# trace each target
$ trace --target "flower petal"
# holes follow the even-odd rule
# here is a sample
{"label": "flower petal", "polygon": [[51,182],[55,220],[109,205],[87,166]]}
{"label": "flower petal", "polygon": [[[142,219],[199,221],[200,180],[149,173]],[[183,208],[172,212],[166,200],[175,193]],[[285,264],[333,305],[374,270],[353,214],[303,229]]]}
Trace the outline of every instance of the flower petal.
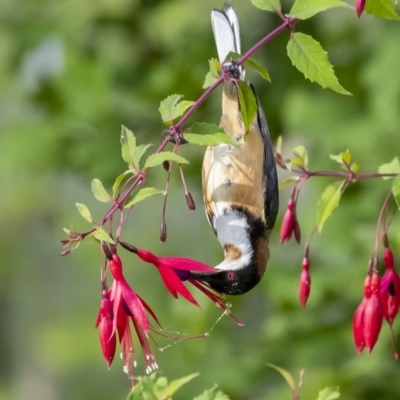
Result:
{"label": "flower petal", "polygon": [[161,264],[158,268],[164,283],[167,288],[174,297],[177,298],[177,293],[181,294],[184,298],[193,304],[199,306],[197,302],[192,295],[173,270],[165,265]]}
{"label": "flower petal", "polygon": [[186,258],[174,257],[159,257],[159,264],[162,264],[171,268],[183,270],[193,271],[208,272],[215,272],[215,268],[212,267],[199,261],[194,260]]}

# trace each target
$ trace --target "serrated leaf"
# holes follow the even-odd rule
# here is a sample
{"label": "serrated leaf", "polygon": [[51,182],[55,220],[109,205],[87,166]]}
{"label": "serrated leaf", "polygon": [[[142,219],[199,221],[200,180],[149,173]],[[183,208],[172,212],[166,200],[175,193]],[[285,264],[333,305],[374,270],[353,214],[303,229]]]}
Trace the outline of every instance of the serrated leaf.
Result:
{"label": "serrated leaf", "polygon": [[118,176],[115,181],[112,189],[113,195],[113,199],[117,198],[116,197],[116,194],[119,188],[121,183],[126,175],[132,173],[130,172],[132,171],[128,170]]}
{"label": "serrated leaf", "polygon": [[342,165],[350,165],[352,156],[348,149],[346,152],[342,152],[338,155],[336,155],[330,154],[329,157],[333,160],[337,162]]}
{"label": "serrated leaf", "polygon": [[331,215],[334,210],[338,207],[340,201],[342,188],[345,182],[338,182],[334,184],[329,185],[322,194],[317,207],[317,224],[319,232],[321,232],[324,224]]}
{"label": "serrated leaf", "polygon": [[302,145],[295,147],[292,151],[295,156],[299,157],[302,161],[303,166],[308,166],[308,153],[306,148]]}
{"label": "serrated leaf", "polygon": [[339,7],[343,7],[353,9],[350,5],[346,3],[339,0],[296,0],[287,16],[304,20],[310,18],[318,13],[325,11],[332,8]]}
{"label": "serrated leaf", "polygon": [[219,78],[219,71],[221,71],[221,66],[219,60],[214,58],[212,58],[209,60],[210,72],[211,76],[217,79]]}
{"label": "serrated leaf", "polygon": [[115,242],[109,235],[106,231],[99,227],[97,227],[95,231],[92,234],[92,236],[96,239],[100,241],[104,241],[111,244],[115,244]]}
{"label": "serrated leaf", "polygon": [[133,162],[133,164],[139,171],[140,167],[140,161],[142,157],[147,150],[148,148],[152,146],[152,144],[145,144],[147,145],[142,144],[138,146],[137,146],[135,150]]}
{"label": "serrated leaf", "polygon": [[252,4],[256,7],[260,9],[273,12],[280,11],[281,9],[281,5],[279,0],[251,0]]}
{"label": "serrated leaf", "polygon": [[276,147],[275,146],[275,151],[277,154],[281,154],[282,144],[282,136],[279,136],[277,140]]}
{"label": "serrated leaf", "polygon": [[150,168],[161,164],[165,161],[175,161],[181,164],[189,164],[189,161],[179,155],[176,154],[171,152],[165,151],[167,152],[163,152],[155,154],[150,155],[147,159],[143,168],[144,169]]}
{"label": "serrated leaf", "polygon": [[264,66],[257,61],[253,59],[250,58],[245,61],[244,60],[243,66],[247,68],[250,68],[254,70],[260,74],[262,78],[268,81],[269,82],[271,82],[271,79],[267,70]]}
{"label": "serrated leaf", "polygon": [[201,395],[194,398],[193,400],[230,400],[230,398],[216,387],[213,387],[212,389],[204,391]]}
{"label": "serrated leaf", "polygon": [[266,365],[274,369],[279,372],[286,381],[291,389],[292,391],[296,388],[294,380],[291,374],[286,370],[273,364],[267,363]]}
{"label": "serrated leaf", "polygon": [[91,214],[88,208],[85,204],[80,203],[76,203],[78,210],[84,219],[89,222],[93,222]]}
{"label": "serrated leaf", "polygon": [[297,176],[293,176],[284,180],[279,183],[279,190],[281,190],[286,187],[292,184],[292,183],[296,182],[301,178]]}
{"label": "serrated leaf", "polygon": [[364,10],[368,13],[373,15],[378,18],[382,18],[394,20],[399,20],[400,18],[392,4],[391,0],[370,0],[366,2]]}
{"label": "serrated leaf", "polygon": [[316,82],[324,88],[329,88],[339,93],[347,95],[351,95],[351,93],[345,90],[339,83],[332,66],[328,59],[327,54],[319,43],[310,36],[297,32],[292,35],[288,43],[287,48],[288,55],[293,64],[299,71],[303,73],[306,78],[313,82]]}
{"label": "serrated leaf", "polygon": [[173,120],[184,114],[184,112],[195,103],[191,101],[180,101],[181,98],[183,98],[183,95],[173,94],[175,95],[171,95],[161,102],[159,109],[163,122],[168,125],[171,125]]}
{"label": "serrated leaf", "polygon": [[317,400],[334,400],[340,397],[340,391],[339,387],[335,386],[336,387],[327,387],[320,391],[319,390],[319,394]]}
{"label": "serrated leaf", "polygon": [[162,190],[150,187],[146,187],[148,188],[143,188],[139,190],[132,200],[128,201],[124,206],[124,208],[128,208],[141,201],[148,197],[152,196],[156,194],[164,194],[164,191]]}
{"label": "serrated leaf", "polygon": [[217,78],[213,77],[211,74],[211,72],[208,72],[205,77],[204,83],[203,83],[202,87],[203,89],[207,89],[207,88],[212,86],[217,80]]}
{"label": "serrated leaf", "polygon": [[240,109],[246,134],[257,112],[257,103],[254,95],[250,87],[247,83],[243,81],[238,81],[238,92],[240,105]]}
{"label": "serrated leaf", "polygon": [[[400,163],[398,157],[396,157],[389,163],[381,165],[378,169],[378,173],[383,174],[400,174]],[[391,179],[393,178],[391,177],[383,177],[384,180]]]}
{"label": "serrated leaf", "polygon": [[392,192],[396,202],[399,209],[400,211],[400,175],[399,175],[394,179],[393,183]]}
{"label": "serrated leaf", "polygon": [[161,400],[166,400],[170,399],[172,395],[184,385],[199,375],[199,373],[195,373],[188,376],[178,379],[174,380],[158,395],[158,399]]}
{"label": "serrated leaf", "polygon": [[101,202],[111,202],[112,200],[111,196],[108,193],[99,179],[93,179],[91,183],[91,185],[92,191],[96,199],[100,201]]}
{"label": "serrated leaf", "polygon": [[120,137],[122,149],[122,157],[125,162],[130,165],[133,165],[134,160],[134,156],[136,145],[136,139],[133,133],[128,129],[124,126],[122,124],[121,129],[121,137]]}

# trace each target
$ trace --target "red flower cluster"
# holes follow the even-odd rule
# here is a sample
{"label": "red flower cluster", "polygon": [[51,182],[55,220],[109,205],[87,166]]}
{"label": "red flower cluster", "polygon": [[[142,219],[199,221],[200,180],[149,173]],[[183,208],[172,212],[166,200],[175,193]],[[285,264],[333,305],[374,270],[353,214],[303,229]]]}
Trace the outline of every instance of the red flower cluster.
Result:
{"label": "red flower cluster", "polygon": [[300,227],[296,215],[296,204],[293,198],[290,198],[287,204],[287,208],[283,218],[282,223],[280,234],[280,244],[289,241],[293,233],[297,242],[300,243],[301,235]]}
{"label": "red flower cluster", "polygon": [[[385,245],[384,252],[384,262],[386,270],[381,279],[376,270],[368,274],[364,283],[364,296],[353,317],[353,334],[356,347],[359,355],[365,347],[369,354],[377,342],[384,318],[385,318],[391,328],[400,306],[400,279],[394,268],[394,259],[393,254],[389,247]],[[399,358],[396,350],[394,350],[395,358]]]}

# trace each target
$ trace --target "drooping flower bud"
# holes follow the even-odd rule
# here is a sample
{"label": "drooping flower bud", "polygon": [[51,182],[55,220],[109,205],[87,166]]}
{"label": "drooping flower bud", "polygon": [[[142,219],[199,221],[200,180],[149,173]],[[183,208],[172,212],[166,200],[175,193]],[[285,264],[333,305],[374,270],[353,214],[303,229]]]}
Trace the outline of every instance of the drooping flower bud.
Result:
{"label": "drooping flower bud", "polygon": [[371,275],[368,274],[364,282],[364,293],[363,300],[357,308],[353,317],[353,335],[355,344],[359,355],[361,355],[362,350],[365,348],[364,323],[364,316],[366,304],[371,295]]}
{"label": "drooping flower bud", "polygon": [[195,203],[189,191],[186,191],[185,194],[186,201],[189,209],[191,211],[195,211],[196,207],[195,208]]}
{"label": "drooping flower bud", "polygon": [[100,343],[103,355],[109,368],[114,358],[116,349],[116,336],[113,330],[113,305],[111,301],[108,296],[108,292],[103,290],[103,294],[97,324],[99,328],[99,335]]}
{"label": "drooping flower bud", "polygon": [[294,201],[291,197],[288,202],[286,211],[283,218],[282,223],[280,234],[280,244],[282,244],[290,239],[294,230],[295,226],[295,213],[294,215],[295,203]]}
{"label": "drooping flower bud", "polygon": [[160,227],[160,241],[162,242],[166,242],[167,234],[167,226],[165,220],[163,220]]}
{"label": "drooping flower bud", "polygon": [[361,15],[364,10],[365,5],[366,1],[367,0],[356,0],[355,7],[355,9],[358,17],[359,19]]}
{"label": "drooping flower bud", "polygon": [[384,247],[383,258],[386,269],[393,269],[394,267],[394,257],[392,252],[390,248],[388,247]]}
{"label": "drooping flower bud", "polygon": [[382,326],[383,320],[383,312],[381,302],[379,297],[380,287],[380,279],[378,273],[373,273],[371,280],[371,296],[367,300],[365,307],[363,321],[364,328],[364,332],[365,346],[370,354],[378,339],[380,331]]}
{"label": "drooping flower bud", "polygon": [[309,271],[309,267],[310,265],[309,260],[306,256],[303,260],[302,265],[302,271],[300,279],[299,297],[301,305],[304,308],[308,299],[310,293],[311,285],[311,277]]}

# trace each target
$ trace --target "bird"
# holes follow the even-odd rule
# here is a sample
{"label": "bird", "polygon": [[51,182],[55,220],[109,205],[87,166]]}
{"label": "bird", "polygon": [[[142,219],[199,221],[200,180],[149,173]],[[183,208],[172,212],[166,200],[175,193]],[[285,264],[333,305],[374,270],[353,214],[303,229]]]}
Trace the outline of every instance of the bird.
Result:
{"label": "bird", "polygon": [[213,9],[211,13],[211,21],[219,59],[223,69],[234,79],[223,82],[221,127],[238,145],[221,144],[207,148],[202,165],[202,188],[206,214],[209,222],[224,251],[224,260],[214,268],[213,272],[193,272],[191,277],[205,283],[218,292],[230,295],[240,295],[249,291],[259,283],[264,274],[270,256],[269,247],[269,239],[277,216],[279,205],[278,182],[273,150],[266,118],[257,95],[253,86],[251,86],[258,108],[257,113],[246,133],[240,110],[237,79],[244,80],[245,74],[244,68],[226,59],[230,52],[241,53],[239,18],[231,3],[226,2],[221,10]]}

